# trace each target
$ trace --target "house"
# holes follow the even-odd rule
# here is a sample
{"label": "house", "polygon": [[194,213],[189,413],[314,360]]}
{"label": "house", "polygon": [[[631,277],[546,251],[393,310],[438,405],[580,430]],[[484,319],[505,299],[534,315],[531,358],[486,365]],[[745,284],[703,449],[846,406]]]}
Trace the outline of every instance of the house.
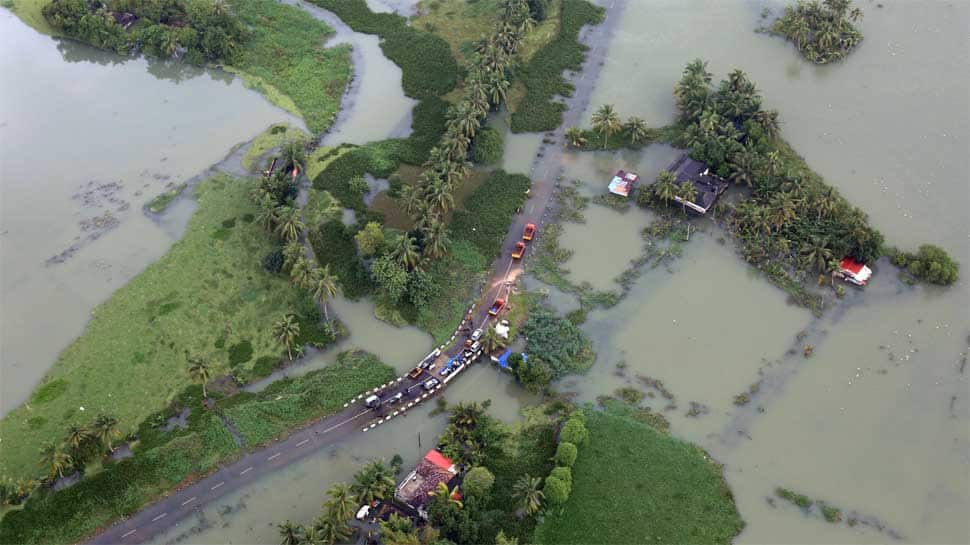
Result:
{"label": "house", "polygon": [[675,196],[674,200],[701,214],[705,214],[713,206],[717,199],[728,187],[728,182],[712,173],[707,164],[691,159],[685,151],[681,156],[676,159],[667,170],[674,174],[676,178],[675,183],[679,186],[685,183],[692,183],[696,191],[696,197],[691,201],[685,202],[680,196]]}
{"label": "house", "polygon": [[844,257],[841,261],[839,267],[839,272],[845,281],[860,286],[865,286],[872,275],[872,270],[862,263],[856,261],[850,257]]}
{"label": "house", "polygon": [[395,498],[409,507],[417,511],[421,517],[427,518],[425,507],[431,497],[428,493],[435,490],[441,482],[448,484],[457,479],[458,469],[452,461],[437,450],[433,449],[426,453],[424,457],[396,488]]}
{"label": "house", "polygon": [[611,193],[625,197],[629,197],[630,193],[639,177],[636,173],[628,172],[619,169],[607,187]]}

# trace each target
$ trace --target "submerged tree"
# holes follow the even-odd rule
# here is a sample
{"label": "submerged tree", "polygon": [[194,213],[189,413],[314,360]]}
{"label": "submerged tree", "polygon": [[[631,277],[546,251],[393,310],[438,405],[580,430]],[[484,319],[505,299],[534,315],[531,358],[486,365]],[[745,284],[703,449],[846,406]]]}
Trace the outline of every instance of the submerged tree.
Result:
{"label": "submerged tree", "polygon": [[623,127],[618,114],[617,114],[613,105],[605,104],[598,109],[592,116],[592,124],[595,131],[603,135],[604,141],[603,149],[608,148],[608,139],[610,135],[619,131]]}
{"label": "submerged tree", "polygon": [[578,127],[571,127],[565,130],[564,135],[569,146],[580,148],[584,147],[587,142],[584,131]]}
{"label": "submerged tree", "polygon": [[327,307],[328,303],[331,299],[335,298],[338,292],[336,281],[336,277],[330,272],[329,265],[317,268],[313,270],[312,288],[314,297],[322,306],[324,311],[325,319],[329,321]]}
{"label": "submerged tree", "polygon": [[774,33],[783,36],[794,44],[800,53],[808,60],[819,65],[842,59],[862,41],[862,35],[852,23],[862,19],[862,11],[853,7],[851,0],[811,0],[798,2],[785,8],[785,13],[773,25],[771,29]]}
{"label": "submerged tree", "polygon": [[649,129],[645,120],[639,117],[634,116],[629,118],[624,127],[631,142],[637,144],[647,140],[649,133]]}

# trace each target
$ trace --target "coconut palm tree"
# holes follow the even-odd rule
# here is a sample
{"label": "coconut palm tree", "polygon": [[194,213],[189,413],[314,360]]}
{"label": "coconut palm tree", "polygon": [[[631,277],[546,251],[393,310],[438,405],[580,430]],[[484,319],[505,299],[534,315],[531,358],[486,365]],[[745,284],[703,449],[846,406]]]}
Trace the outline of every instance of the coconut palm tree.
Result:
{"label": "coconut palm tree", "polygon": [[73,424],[68,427],[65,441],[72,451],[76,453],[80,451],[85,444],[91,437],[89,430],[86,427]]}
{"label": "coconut palm tree", "polygon": [[386,466],[383,460],[377,459],[369,462],[359,471],[354,475],[354,483],[351,487],[351,491],[355,494],[358,503],[372,503],[376,500],[381,500],[392,494],[395,486],[394,475],[391,469]]}
{"label": "coconut palm tree", "polygon": [[636,144],[645,141],[648,137],[648,126],[645,120],[639,117],[633,116],[628,119],[624,127],[632,143]]}
{"label": "coconut palm tree", "polygon": [[475,427],[484,414],[483,407],[479,404],[473,402],[469,403],[460,402],[451,409],[448,423],[453,426],[460,429],[467,430]]}
{"label": "coconut palm tree", "polygon": [[456,505],[460,510],[463,506],[463,502],[457,497],[460,497],[457,486],[450,490],[445,482],[439,482],[437,486],[434,490],[428,492],[429,497],[430,496],[444,497],[448,499],[449,503]]}
{"label": "coconut palm tree", "polygon": [[782,228],[797,218],[795,202],[790,193],[776,193],[772,198],[769,205],[771,210],[770,219],[776,230]]}
{"label": "coconut palm tree", "polygon": [[285,241],[290,241],[297,240],[305,226],[300,216],[300,211],[294,207],[286,206],[280,206],[277,210],[278,221],[276,231]]}
{"label": "coconut palm tree", "polygon": [[424,251],[427,256],[433,258],[439,258],[444,256],[447,252],[449,242],[448,237],[448,230],[446,224],[435,217],[423,231],[424,235]]}
{"label": "coconut palm tree", "polygon": [[118,420],[112,416],[103,414],[99,414],[95,420],[91,432],[94,437],[98,439],[102,445],[110,451],[113,451],[113,440],[117,439],[121,437],[121,433],[118,427]]}
{"label": "coconut palm tree", "polygon": [[803,262],[806,266],[813,267],[820,271],[825,271],[827,265],[833,258],[833,253],[828,247],[828,242],[826,239],[813,236],[808,242],[803,243],[800,249],[802,256]]}
{"label": "coconut palm tree", "polygon": [[519,501],[519,509],[529,515],[535,514],[541,507],[542,502],[544,498],[544,494],[541,489],[542,478],[538,477],[534,478],[528,474],[524,474],[513,486],[513,498]]}
{"label": "coconut palm tree", "polygon": [[300,324],[296,321],[292,315],[285,315],[283,318],[274,323],[272,327],[272,334],[275,340],[286,348],[289,359],[292,360],[292,349],[295,342],[300,333]]}
{"label": "coconut palm tree", "polygon": [[294,240],[286,243],[283,248],[283,252],[284,264],[283,269],[290,272],[296,263],[301,258],[305,259],[305,250],[302,244]]}
{"label": "coconut palm tree", "polygon": [[585,146],[587,142],[584,131],[578,127],[570,127],[565,131],[564,135],[566,139],[567,145],[578,148],[581,148]]}
{"label": "coconut palm tree", "polygon": [[666,207],[667,203],[674,198],[677,193],[676,177],[672,172],[664,170],[659,173],[657,180],[654,186],[654,192],[657,197],[663,201]]}
{"label": "coconut palm tree", "polygon": [[313,533],[314,539],[313,544],[326,545],[332,545],[338,543],[345,543],[352,535],[353,531],[346,521],[335,520],[326,514],[316,518],[313,523]]}
{"label": "coconut palm tree", "polygon": [[203,392],[203,398],[207,400],[207,382],[210,380],[211,374],[209,363],[204,359],[200,357],[188,357],[188,365],[189,363],[188,371],[190,376],[194,380],[201,383]]}
{"label": "coconut palm tree", "polygon": [[279,545],[302,545],[305,541],[305,529],[301,525],[295,524],[288,520],[287,520],[277,525],[281,540]]}
{"label": "coconut palm tree", "polygon": [[405,233],[399,236],[392,250],[391,255],[403,265],[407,269],[412,269],[417,265],[420,260],[419,252],[418,254],[415,238]]}
{"label": "coconut palm tree", "polygon": [[64,474],[62,473],[72,467],[73,461],[69,453],[62,446],[50,443],[41,449],[41,465],[48,473],[48,478],[53,478],[55,474],[63,479]]}
{"label": "coconut palm tree", "polygon": [[323,503],[324,508],[333,520],[340,521],[345,521],[349,520],[354,516],[356,504],[356,499],[350,486],[344,483],[334,483],[326,492],[330,499]]}
{"label": "coconut palm tree", "polygon": [[678,193],[681,200],[684,213],[686,214],[686,206],[687,202],[695,203],[694,202],[699,194],[694,184],[688,180],[681,184]]}
{"label": "coconut palm tree", "polygon": [[494,327],[489,327],[485,332],[482,339],[482,344],[486,352],[489,353],[506,346],[506,340],[500,336]]}
{"label": "coconut palm tree", "polygon": [[276,202],[270,194],[264,191],[260,195],[257,204],[256,222],[260,224],[269,231],[273,230],[278,219]]}
{"label": "coconut palm tree", "polygon": [[290,275],[292,283],[297,286],[304,288],[309,288],[312,286],[313,276],[313,269],[312,265],[305,255],[301,255],[294,262],[290,270]]}
{"label": "coconut palm tree", "polygon": [[823,217],[827,217],[833,214],[837,209],[840,203],[840,197],[837,190],[833,187],[827,186],[818,197],[814,204],[814,206],[817,212],[817,221],[820,221]]}
{"label": "coconut palm tree", "polygon": [[336,277],[330,271],[328,264],[323,267],[314,268],[312,275],[312,283],[313,295],[318,302],[322,305],[326,320],[329,321],[327,307],[328,301],[336,297],[337,291]]}
{"label": "coconut palm tree", "polygon": [[454,204],[454,199],[453,194],[447,182],[439,178],[434,178],[430,183],[425,192],[426,201],[430,210],[434,213],[443,215],[453,208]]}
{"label": "coconut palm tree", "polygon": [[403,211],[410,217],[415,217],[420,210],[424,202],[424,197],[420,188],[414,185],[404,185],[401,190],[401,195],[400,199]]}
{"label": "coconut palm tree", "polygon": [[768,137],[772,138],[777,137],[780,132],[780,124],[778,110],[758,110],[752,117],[757,122]]}
{"label": "coconut palm tree", "polygon": [[304,171],[305,153],[305,147],[303,141],[295,140],[289,140],[282,145],[279,155],[280,161],[286,170],[291,170],[295,168],[300,172]]}
{"label": "coconut palm tree", "polygon": [[471,163],[466,160],[451,160],[444,164],[442,172],[444,181],[449,191],[455,189],[471,172],[472,167]]}
{"label": "coconut palm tree", "polygon": [[758,159],[757,153],[746,148],[744,151],[734,154],[729,163],[730,172],[729,179],[736,184],[740,185],[743,184],[749,187],[753,185],[757,171]]}
{"label": "coconut palm tree", "polygon": [[594,114],[592,118],[593,129],[604,136],[604,150],[608,145],[608,139],[609,135],[618,132],[622,127],[620,119],[613,105],[605,104],[598,109]]}

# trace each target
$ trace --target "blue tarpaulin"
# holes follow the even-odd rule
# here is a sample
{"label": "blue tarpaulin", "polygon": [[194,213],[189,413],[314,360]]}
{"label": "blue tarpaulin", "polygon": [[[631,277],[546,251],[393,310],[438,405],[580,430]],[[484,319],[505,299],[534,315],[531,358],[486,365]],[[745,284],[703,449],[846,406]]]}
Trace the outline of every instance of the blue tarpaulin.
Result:
{"label": "blue tarpaulin", "polygon": [[[504,369],[508,369],[508,360],[513,352],[511,349],[507,349],[498,359],[498,364],[500,368]],[[522,354],[523,361],[527,361],[527,354],[523,353]]]}

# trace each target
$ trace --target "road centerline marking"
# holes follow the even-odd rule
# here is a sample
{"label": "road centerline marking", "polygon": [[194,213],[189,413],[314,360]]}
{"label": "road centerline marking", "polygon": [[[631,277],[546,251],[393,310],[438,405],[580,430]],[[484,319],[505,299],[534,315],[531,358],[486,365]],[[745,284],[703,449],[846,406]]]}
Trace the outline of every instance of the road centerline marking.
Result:
{"label": "road centerline marking", "polygon": [[197,498],[195,497],[193,497],[181,503],[182,506],[184,506],[196,500]]}
{"label": "road centerline marking", "polygon": [[155,522],[159,520],[160,520],[166,516],[167,516],[167,513],[163,513],[151,519],[151,522]]}
{"label": "road centerline marking", "polygon": [[304,439],[304,440],[296,444],[295,446],[299,447],[304,445],[310,441],[309,439]]}
{"label": "road centerline marking", "polygon": [[123,539],[127,537],[136,532],[136,530],[134,529],[132,530],[131,530],[122,535],[121,538]]}
{"label": "road centerline marking", "polygon": [[242,471],[241,473],[240,471],[240,475],[244,475],[250,471],[254,470],[253,469],[253,467],[251,466]]}
{"label": "road centerline marking", "polygon": [[277,452],[279,453],[276,453],[267,458],[267,461],[270,461],[281,455],[281,453]]}
{"label": "road centerline marking", "polygon": [[210,490],[214,490],[224,485],[226,483],[223,481],[211,487]]}

